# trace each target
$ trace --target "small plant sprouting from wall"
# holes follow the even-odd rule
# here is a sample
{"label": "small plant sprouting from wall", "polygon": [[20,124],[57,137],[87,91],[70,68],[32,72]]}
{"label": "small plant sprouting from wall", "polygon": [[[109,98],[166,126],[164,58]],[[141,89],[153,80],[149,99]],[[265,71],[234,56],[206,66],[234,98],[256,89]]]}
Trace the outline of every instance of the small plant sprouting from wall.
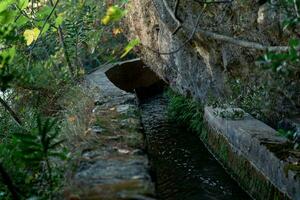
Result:
{"label": "small plant sprouting from wall", "polygon": [[168,111],[168,117],[175,122],[180,125],[182,125],[199,134],[202,130],[203,124],[203,119],[204,109],[203,105],[194,100],[175,93],[176,92],[174,92],[170,90],[166,92],[166,94],[169,98]]}

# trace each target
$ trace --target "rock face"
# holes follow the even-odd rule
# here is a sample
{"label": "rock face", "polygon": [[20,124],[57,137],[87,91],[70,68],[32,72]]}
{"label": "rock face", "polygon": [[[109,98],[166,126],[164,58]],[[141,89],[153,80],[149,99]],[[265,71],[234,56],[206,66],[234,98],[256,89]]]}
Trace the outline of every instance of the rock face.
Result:
{"label": "rock face", "polygon": [[[125,21],[128,28],[128,37],[131,39],[139,37],[142,44],[139,53],[144,62],[154,70],[159,76],[170,84],[175,89],[181,93],[187,95],[191,95],[199,100],[205,100],[208,96],[212,95],[220,97],[230,92],[226,85],[226,81],[229,74],[234,74],[238,73],[247,75],[249,70],[255,68],[254,63],[263,52],[253,48],[246,48],[239,45],[230,43],[207,36],[203,31],[208,31],[224,35],[233,38],[257,43],[268,46],[271,45],[281,45],[286,44],[286,36],[282,35],[278,27],[282,16],[270,4],[263,1],[233,1],[230,3],[212,3],[205,5],[194,0],[180,0],[177,13],[178,17],[182,23],[182,27],[174,35],[173,33],[176,28],[176,23],[167,10],[162,0],[131,0],[127,8],[129,12]],[[175,0],[166,0],[166,2],[173,11]]]}

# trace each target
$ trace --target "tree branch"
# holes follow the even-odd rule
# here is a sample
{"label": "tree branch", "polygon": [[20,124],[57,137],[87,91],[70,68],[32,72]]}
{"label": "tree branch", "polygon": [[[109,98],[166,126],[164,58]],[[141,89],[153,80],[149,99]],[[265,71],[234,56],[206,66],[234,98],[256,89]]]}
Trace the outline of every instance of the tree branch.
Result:
{"label": "tree branch", "polygon": [[8,104],[5,100],[0,97],[0,103],[9,113],[18,124],[18,125],[22,126],[22,122],[19,117],[15,112]]}
{"label": "tree branch", "polygon": [[[265,51],[276,52],[284,52],[289,51],[290,47],[288,46],[269,46],[265,45],[255,42],[239,39],[232,37],[216,33],[202,29],[198,29],[200,18],[202,15],[204,10],[202,10],[202,11],[198,16],[196,24],[191,34],[187,40],[178,48],[175,50],[168,52],[160,52],[159,50],[155,50],[150,47],[146,46],[142,46],[152,51],[161,55],[166,55],[173,54],[178,52],[187,44],[192,40],[196,33],[199,33],[204,36],[212,39],[226,42],[235,45],[247,48]],[[196,1],[199,3],[229,3],[233,1],[234,0],[221,0],[219,1],[213,1],[209,2],[201,1]],[[167,9],[167,10],[175,21],[178,20],[166,2],[166,0],[163,0]],[[180,0],[176,0],[176,3],[175,8],[175,10],[177,5],[178,7],[178,1]],[[300,50],[299,46],[296,50]]]}
{"label": "tree branch", "polygon": [[12,198],[13,200],[17,200],[21,199],[19,197],[17,188],[14,186],[12,181],[10,177],[2,165],[2,163],[0,163],[0,174],[2,178],[3,183],[6,185],[12,196]]}
{"label": "tree branch", "polygon": [[163,0],[164,5],[166,9],[174,21],[176,22],[177,26],[175,30],[173,31],[173,35],[174,34],[180,29],[182,25],[180,21],[177,17],[176,14],[179,3],[179,0],[176,0],[176,3],[174,13],[173,11],[170,7],[166,1],[167,0]]}
{"label": "tree branch", "polygon": [[[65,42],[63,31],[61,26],[58,26],[58,33],[59,37],[64,53],[67,64],[72,75],[74,75],[74,72],[70,58],[69,52],[68,52],[66,43]],[[55,6],[55,3],[54,5],[53,0],[50,0],[50,4],[53,6]],[[55,11],[54,12],[54,16],[57,18],[58,17]],[[57,3],[60,0],[57,0],[56,5]]]}
{"label": "tree branch", "polygon": [[[182,24],[180,20],[178,19],[177,14],[178,9],[180,1],[181,0],[175,0],[175,5],[173,11],[170,7],[167,2],[167,0],[163,0],[164,5],[166,9],[174,21],[176,22],[177,26],[173,32],[172,34],[175,35],[178,31],[181,27],[182,29]],[[198,3],[205,4],[222,3],[230,3],[234,1],[232,0],[226,0],[210,1],[204,1],[194,0]]]}
{"label": "tree branch", "polygon": [[269,46],[254,42],[238,39],[228,36],[201,29],[198,29],[197,32],[207,37],[212,38],[212,39],[226,42],[239,46],[243,47],[248,48],[265,51],[278,52],[285,52],[289,50],[289,46]]}

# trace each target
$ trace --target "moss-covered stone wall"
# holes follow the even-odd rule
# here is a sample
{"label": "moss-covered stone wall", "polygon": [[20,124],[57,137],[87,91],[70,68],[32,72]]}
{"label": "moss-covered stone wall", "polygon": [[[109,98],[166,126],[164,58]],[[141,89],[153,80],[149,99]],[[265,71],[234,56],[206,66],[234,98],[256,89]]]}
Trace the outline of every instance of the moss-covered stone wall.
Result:
{"label": "moss-covered stone wall", "polygon": [[218,133],[213,129],[205,122],[202,131],[199,135],[201,139],[206,146],[210,151],[218,160],[225,168],[230,174],[240,185],[243,189],[249,193],[254,199],[269,200],[286,200],[291,199],[277,189],[273,184],[271,184],[267,177],[262,174],[259,170],[254,167],[249,160],[242,155],[238,153],[223,136]]}

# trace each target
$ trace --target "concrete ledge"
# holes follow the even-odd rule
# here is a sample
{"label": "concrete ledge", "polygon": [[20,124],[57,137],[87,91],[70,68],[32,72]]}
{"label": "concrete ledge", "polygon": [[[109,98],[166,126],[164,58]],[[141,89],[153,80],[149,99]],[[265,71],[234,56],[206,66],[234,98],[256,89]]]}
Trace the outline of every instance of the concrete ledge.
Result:
{"label": "concrete ledge", "polygon": [[78,134],[74,148],[76,155],[70,164],[72,167],[70,171],[64,193],[65,199],[72,200],[112,200],[131,199],[154,200],[155,194],[155,187],[150,175],[150,168],[148,158],[145,152],[145,146],[137,104],[135,95],[126,92],[121,90],[108,80],[103,69],[100,69],[88,75],[86,81],[87,87],[94,92],[95,102],[95,108],[86,112],[91,112],[92,117],[85,122],[91,127],[84,132]]}
{"label": "concrete ledge", "polygon": [[263,123],[246,114],[243,119],[239,120],[225,119],[218,115],[221,109],[214,109],[210,107],[206,107],[204,117],[205,127],[200,137],[210,150],[244,189],[255,199],[260,199],[264,200],[273,199],[300,199],[300,178],[296,171],[292,171],[289,167],[292,164],[299,163],[299,155],[295,154],[291,147],[292,145],[284,138],[276,136],[276,131],[270,127]]}

